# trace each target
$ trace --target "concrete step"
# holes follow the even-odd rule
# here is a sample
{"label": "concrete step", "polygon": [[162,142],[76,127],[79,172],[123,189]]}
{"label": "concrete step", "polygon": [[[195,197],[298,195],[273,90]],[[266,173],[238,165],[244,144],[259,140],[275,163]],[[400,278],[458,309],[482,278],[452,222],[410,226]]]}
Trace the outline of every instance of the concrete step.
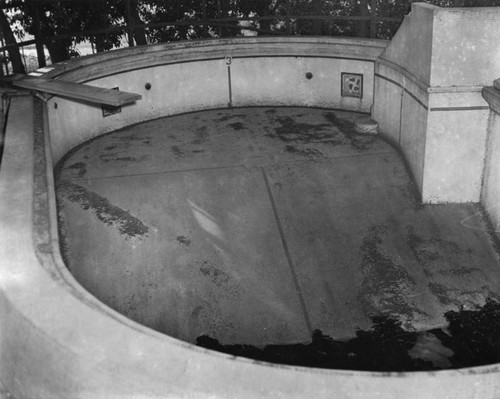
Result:
{"label": "concrete step", "polygon": [[371,119],[371,118],[367,116],[363,116],[354,120],[355,129],[357,133],[364,134],[378,134],[378,123]]}

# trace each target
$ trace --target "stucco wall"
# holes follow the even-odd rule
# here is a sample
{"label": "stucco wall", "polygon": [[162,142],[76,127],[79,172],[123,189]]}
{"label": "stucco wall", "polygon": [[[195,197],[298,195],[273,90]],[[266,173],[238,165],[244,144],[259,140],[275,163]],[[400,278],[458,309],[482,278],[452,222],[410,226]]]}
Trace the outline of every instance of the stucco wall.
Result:
{"label": "stucco wall", "polygon": [[491,85],[493,80],[497,78],[500,70],[500,45],[498,38],[500,31],[500,7],[481,7],[479,8],[438,8],[434,13],[434,36],[432,54],[431,86],[478,86]]}
{"label": "stucco wall", "polygon": [[[482,175],[485,153],[488,107],[480,94],[483,85],[491,79],[491,83],[498,71],[497,61],[500,53],[500,46],[491,33],[497,31],[500,24],[500,8],[474,9],[446,9],[421,3],[413,3],[411,13],[405,20],[392,41],[376,62],[374,105],[373,117],[379,124],[381,133],[397,141],[403,150],[421,191],[423,201],[427,203],[468,202],[478,202],[480,198]],[[392,104],[388,108],[397,110],[391,113],[384,104]],[[400,106],[396,96],[400,92]]]}
{"label": "stucco wall", "polygon": [[411,14],[406,16],[396,34],[391,41],[390,45],[386,48],[382,55],[383,58],[399,66],[425,84],[430,84],[431,74],[431,67],[433,36],[433,15],[440,8],[435,6],[424,3],[412,4]]}
{"label": "stucco wall", "polygon": [[500,90],[490,87],[487,94],[485,91],[485,97],[490,105],[491,109],[489,114],[487,134],[488,134],[487,141],[486,161],[485,162],[483,183],[481,195],[481,202],[490,218],[492,224],[491,228],[496,235],[500,237],[500,142]]}

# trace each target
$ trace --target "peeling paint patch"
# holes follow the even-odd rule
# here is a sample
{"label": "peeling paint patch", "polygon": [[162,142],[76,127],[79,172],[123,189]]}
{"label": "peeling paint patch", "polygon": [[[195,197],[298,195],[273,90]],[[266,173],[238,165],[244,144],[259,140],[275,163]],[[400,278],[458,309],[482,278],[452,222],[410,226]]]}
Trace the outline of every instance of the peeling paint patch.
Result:
{"label": "peeling paint patch", "polygon": [[180,146],[171,146],[171,150],[174,155],[178,157],[182,157],[184,156],[184,152],[178,147]]}
{"label": "peeling paint patch", "polygon": [[454,305],[456,301],[456,300],[452,299],[451,295],[453,291],[448,287],[442,284],[441,284],[434,282],[429,282],[428,286],[431,293],[437,297],[440,302],[444,305]]}
{"label": "peeling paint patch", "polygon": [[370,316],[379,315],[388,315],[396,317],[402,317],[409,324],[413,319],[415,313],[423,314],[423,312],[411,304],[408,299],[417,284],[414,279],[403,266],[399,264],[383,251],[382,246],[384,237],[387,233],[387,227],[375,225],[369,228],[368,233],[362,241],[360,248],[361,262],[360,266],[363,274],[363,279],[359,298],[365,313]]}
{"label": "peeling paint patch", "polygon": [[[234,118],[241,118],[243,119],[247,117],[247,115],[243,114],[236,114],[234,115],[226,115],[218,119],[219,122],[225,122]],[[223,114],[218,114],[221,115]]]}
{"label": "peeling paint patch", "polygon": [[233,129],[237,131],[241,130],[245,128],[244,124],[240,122],[233,122],[235,123],[230,123],[229,126],[233,128]]}
{"label": "peeling paint patch", "polygon": [[213,283],[220,287],[225,285],[230,281],[230,276],[225,272],[215,267],[211,266],[208,262],[204,262],[204,263],[200,269],[200,273],[204,276],[208,278]]}
{"label": "peeling paint patch", "polygon": [[84,162],[77,162],[67,167],[69,169],[71,169],[76,170],[77,174],[76,178],[83,178],[87,172],[86,165]]}
{"label": "peeling paint patch", "polygon": [[330,124],[317,124],[299,123],[290,117],[281,117],[276,120],[281,126],[275,128],[275,134],[273,133],[266,134],[266,136],[272,137],[288,143],[317,143],[337,145],[346,144],[345,140],[336,133],[332,131]]}
{"label": "peeling paint patch", "polygon": [[204,126],[197,129],[196,129],[195,133],[195,137],[197,137],[190,143],[197,145],[203,144],[204,143],[208,140],[209,136],[208,127]]}
{"label": "peeling paint patch", "polygon": [[107,225],[116,228],[120,233],[128,238],[136,238],[143,239],[148,236],[149,228],[145,225],[137,218],[133,216],[128,212],[112,204],[105,198],[93,192],[82,186],[66,181],[61,181],[58,186],[57,191],[58,197],[79,205],[84,210],[91,210],[98,220]]}
{"label": "peeling paint patch", "polygon": [[286,145],[285,147],[285,151],[289,153],[299,154],[304,156],[311,157],[324,157],[322,153],[319,150],[315,149],[309,149],[311,148],[305,149],[300,149],[294,146],[290,145]]}
{"label": "peeling paint patch", "polygon": [[199,269],[199,273],[217,287],[215,294],[214,301],[218,301],[220,297],[224,297],[227,299],[234,299],[239,297],[241,288],[239,284],[235,281],[230,274],[223,270],[221,268],[217,261],[204,260]]}
{"label": "peeling paint patch", "polygon": [[490,296],[489,281],[480,268],[474,266],[473,254],[471,248],[464,248],[452,241],[433,236],[429,237],[423,237],[417,233],[415,227],[410,224],[407,228],[407,241],[413,255],[422,268],[428,280],[428,286],[431,293],[445,306],[457,308],[464,306],[474,306],[484,305],[486,297]]}
{"label": "peeling paint patch", "polygon": [[189,247],[191,243],[191,241],[187,238],[184,236],[177,236],[176,240],[182,245],[185,247]]}
{"label": "peeling paint patch", "polygon": [[146,160],[146,156],[139,158],[127,156],[128,157],[119,157],[106,161],[111,161],[128,162],[132,162],[137,163],[142,162]]}

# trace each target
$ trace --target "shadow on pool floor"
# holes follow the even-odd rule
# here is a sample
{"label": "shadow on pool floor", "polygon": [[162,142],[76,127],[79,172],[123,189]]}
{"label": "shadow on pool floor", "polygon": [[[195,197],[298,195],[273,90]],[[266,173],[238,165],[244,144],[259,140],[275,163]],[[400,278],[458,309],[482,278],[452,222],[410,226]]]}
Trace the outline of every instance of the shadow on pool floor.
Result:
{"label": "shadow on pool floor", "polygon": [[500,361],[500,303],[489,298],[484,306],[475,310],[448,311],[445,315],[448,324],[447,328],[417,332],[405,331],[397,319],[385,316],[374,317],[371,329],[367,331],[358,330],[355,338],[345,341],[335,340],[318,330],[314,331],[311,344],[269,345],[261,349],[255,346],[242,344],[232,345],[223,345],[217,340],[206,335],[198,337],[196,341],[198,346],[229,354],[273,363],[320,368],[392,372],[435,370],[442,369],[472,367],[496,363]]}

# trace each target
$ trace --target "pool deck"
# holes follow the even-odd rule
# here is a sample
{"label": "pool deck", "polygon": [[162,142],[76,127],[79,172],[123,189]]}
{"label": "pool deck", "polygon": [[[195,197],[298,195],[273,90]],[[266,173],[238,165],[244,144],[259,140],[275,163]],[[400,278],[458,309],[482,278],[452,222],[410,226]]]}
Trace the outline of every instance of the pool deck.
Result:
{"label": "pool deck", "polygon": [[246,108],[199,112],[150,121],[102,136],[80,146],[66,156],[56,173],[63,251],[68,267],[84,287],[109,306],[142,324],[189,342],[207,334],[225,344],[265,345],[310,342],[314,329],[336,339],[347,339],[372,326],[374,316],[398,317],[405,329],[425,330],[444,326],[446,311],[481,308],[488,298],[500,299],[500,262],[480,208],[476,204],[420,205],[413,182],[398,151],[375,135],[355,135],[352,122],[360,114],[303,108]]}

